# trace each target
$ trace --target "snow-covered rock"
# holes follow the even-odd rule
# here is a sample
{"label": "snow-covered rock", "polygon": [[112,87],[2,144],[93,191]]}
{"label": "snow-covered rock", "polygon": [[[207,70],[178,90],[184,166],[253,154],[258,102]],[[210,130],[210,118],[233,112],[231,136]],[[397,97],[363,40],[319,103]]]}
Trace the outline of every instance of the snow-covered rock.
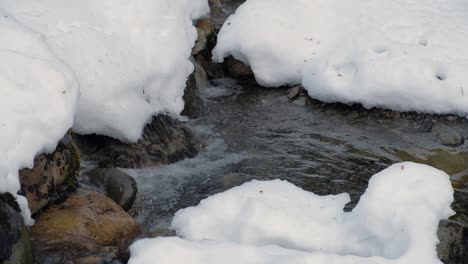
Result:
{"label": "snow-covered rock", "polygon": [[[78,85],[72,73],[53,53],[41,35],[22,25],[7,13],[0,9],[0,124],[0,193],[7,192],[14,194],[20,189],[18,174],[19,169],[32,166],[36,153],[53,151],[57,143],[72,125],[78,96]],[[17,196],[18,201],[23,209],[27,208],[27,203],[25,197]],[[27,215],[28,209],[22,211]]]}
{"label": "snow-covered rock", "polygon": [[360,103],[369,108],[374,106],[406,111],[411,110],[434,113],[455,113],[463,115],[468,113],[468,8],[464,0],[443,1],[437,0],[386,1],[382,0],[357,1],[322,0],[247,0],[226,22],[220,32],[218,43],[213,52],[213,58],[220,62],[230,55],[251,66],[257,80],[261,85],[273,87],[288,84],[302,83],[312,97],[328,102]]}
{"label": "snow-covered rock", "polygon": [[192,264],[227,263],[269,263],[360,264],[364,263],[381,264],[406,264],[415,263],[440,264],[436,252],[438,224],[440,220],[445,219],[454,214],[450,207],[453,200],[453,193],[448,174],[428,166],[409,162],[394,165],[372,177],[368,189],[352,212],[347,213],[342,210],[350,200],[347,194],[320,196],[305,191],[287,182],[278,180],[265,182],[253,181],[204,200],[197,206],[181,210],[175,215],[172,226],[182,238],[161,238],[140,240],[132,244],[130,264],[161,263],[188,263]]}
{"label": "snow-covered rock", "polygon": [[[209,9],[207,0],[88,0],[72,1],[50,0],[1,0],[0,8],[0,192],[10,192],[14,194],[19,190],[18,170],[33,165],[34,156],[39,153],[53,151],[58,141],[72,125],[76,132],[85,134],[94,133],[107,135],[125,141],[138,141],[144,127],[153,115],[167,112],[176,116],[182,111],[184,103],[182,98],[186,80],[194,68],[189,59],[196,37],[196,31],[192,21],[207,14]],[[18,197],[22,206],[27,209],[25,198]]]}
{"label": "snow-covered rock", "polygon": [[143,127],[150,119],[152,115],[167,112],[178,115],[183,109],[184,104],[182,98],[186,80],[193,70],[193,66],[189,59],[197,34],[192,20],[209,13],[207,0],[179,0],[175,1],[163,0],[108,0],[96,1],[92,0],[74,1],[48,0],[41,1],[23,0],[3,0],[0,6],[31,30],[41,33],[52,51],[72,70],[80,85],[81,97],[79,101],[74,126],[76,132],[85,134],[94,133],[106,135],[126,141],[136,141],[140,137]]}

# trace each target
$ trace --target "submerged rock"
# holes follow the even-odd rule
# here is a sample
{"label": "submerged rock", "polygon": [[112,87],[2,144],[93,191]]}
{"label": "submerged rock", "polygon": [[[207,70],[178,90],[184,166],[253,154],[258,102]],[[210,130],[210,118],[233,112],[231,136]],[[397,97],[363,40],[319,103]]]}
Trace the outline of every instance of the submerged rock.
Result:
{"label": "submerged rock", "polygon": [[13,196],[8,193],[0,194],[0,263],[7,264],[28,264],[33,263],[33,258],[28,230],[23,222],[19,206]]}
{"label": "submerged rock", "polygon": [[[62,204],[49,206],[44,212],[40,214],[36,220],[36,224],[32,227],[33,245],[37,255],[38,263],[75,263],[75,260],[86,257],[99,255],[102,251],[109,247],[113,247],[118,249],[120,255],[124,255],[129,243],[140,233],[140,228],[136,221],[131,217],[121,208],[110,199],[101,194],[87,190],[79,189],[76,193],[69,196]],[[86,262],[89,263],[100,263],[98,262]]]}
{"label": "submerged rock", "polygon": [[58,145],[55,151],[51,154],[42,154],[37,156],[34,161],[34,167],[30,169],[24,169],[19,172],[19,176],[21,187],[19,194],[24,195],[27,199],[31,214],[34,214],[46,206],[51,201],[55,201],[63,199],[69,191],[74,190],[77,185],[77,177],[79,173],[80,163],[80,158],[78,150],[71,140],[71,136],[67,134]]}
{"label": "submerged rock", "polygon": [[138,168],[146,166],[154,166],[171,163],[187,158],[194,157],[198,152],[200,147],[200,143],[191,130],[186,127],[183,123],[167,115],[160,115],[153,118],[152,122],[145,127],[142,138],[137,143],[124,143],[120,141],[109,137],[96,135],[75,135],[76,142],[82,154],[89,159],[99,162],[99,167],[109,168],[110,167],[133,168]]}
{"label": "submerged rock", "polygon": [[447,132],[442,132],[437,135],[437,136],[442,144],[448,146],[458,146],[463,144],[464,142],[464,138],[458,132],[454,131],[445,131]]}
{"label": "submerged rock", "polygon": [[126,211],[130,210],[135,200],[137,192],[137,185],[135,181],[132,177],[118,169],[112,168],[99,168],[95,169],[88,173],[88,176],[91,183],[98,187],[99,190],[105,195],[110,198]]}

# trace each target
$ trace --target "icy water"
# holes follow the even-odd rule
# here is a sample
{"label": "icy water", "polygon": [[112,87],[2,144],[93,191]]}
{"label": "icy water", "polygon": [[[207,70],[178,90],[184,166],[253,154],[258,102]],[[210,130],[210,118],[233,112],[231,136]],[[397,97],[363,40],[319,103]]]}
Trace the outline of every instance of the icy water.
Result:
{"label": "icy water", "polygon": [[466,221],[466,214],[463,208],[468,208],[467,188],[465,184],[468,180],[468,150],[466,145],[454,148],[443,146],[437,138],[437,133],[449,130],[458,132],[466,137],[468,133],[468,121],[462,118],[425,116],[378,110],[369,111],[355,107],[339,105],[325,105],[302,97],[293,102],[288,99],[287,89],[263,89],[250,84],[242,87],[233,80],[222,79],[211,82],[211,86],[202,91],[206,107],[206,114],[201,118],[186,122],[203,140],[204,148],[196,158],[184,160],[167,166],[126,171],[137,179],[139,193],[131,213],[149,232],[168,227],[175,212],[180,209],[198,204],[201,199],[254,179],[266,180],[273,179],[287,180],[305,189],[322,195],[349,192],[353,200],[346,209],[351,209],[365,190],[369,177],[393,163],[405,160],[415,161],[433,165],[451,174],[454,186],[457,190],[455,208],[458,220]]}

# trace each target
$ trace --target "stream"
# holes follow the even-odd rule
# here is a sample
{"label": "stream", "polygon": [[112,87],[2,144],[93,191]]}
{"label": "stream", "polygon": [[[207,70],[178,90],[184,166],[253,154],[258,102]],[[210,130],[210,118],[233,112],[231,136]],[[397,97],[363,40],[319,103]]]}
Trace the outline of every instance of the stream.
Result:
{"label": "stream", "polygon": [[402,113],[376,109],[367,110],[357,106],[348,106],[340,104],[324,104],[303,96],[293,101],[289,99],[287,89],[265,89],[248,82],[239,83],[231,79],[211,80],[210,85],[201,91],[206,112],[202,117],[185,122],[203,141],[204,147],[197,157],[161,167],[124,170],[136,179],[138,186],[138,194],[131,213],[149,233],[169,227],[174,213],[185,207],[197,205],[202,199],[254,179],[263,180],[284,179],[306,190],[322,195],[348,192],[352,199],[345,209],[351,210],[367,187],[368,180],[374,174],[394,163],[402,161],[413,161],[431,165],[450,173],[456,193],[456,201],[452,206],[458,214],[452,218],[467,223],[468,193],[468,149],[465,144],[458,147],[450,147],[442,145],[436,134],[446,131],[456,131],[466,137],[468,133],[468,120],[451,116],[437,116]]}

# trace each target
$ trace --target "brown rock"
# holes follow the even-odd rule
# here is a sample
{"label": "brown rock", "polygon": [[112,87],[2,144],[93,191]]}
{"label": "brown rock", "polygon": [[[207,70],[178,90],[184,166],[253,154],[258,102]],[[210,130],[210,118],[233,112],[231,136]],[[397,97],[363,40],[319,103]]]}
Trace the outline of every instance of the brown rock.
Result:
{"label": "brown rock", "polygon": [[19,193],[27,198],[30,209],[32,214],[36,213],[45,206],[52,200],[57,200],[70,191],[76,188],[76,178],[79,172],[80,162],[79,152],[76,147],[71,141],[70,135],[68,133],[63,140],[58,145],[56,150],[51,154],[46,154],[38,155],[34,161],[34,167],[31,169],[24,169],[19,172],[21,185],[21,189]]}
{"label": "brown rock", "polygon": [[230,57],[224,59],[224,68],[226,73],[230,76],[234,78],[252,77],[253,73],[250,67],[246,65],[242,62],[230,56]]}
{"label": "brown rock", "polygon": [[72,194],[60,205],[52,205],[39,215],[31,231],[38,260],[43,263],[52,263],[57,260],[64,264],[69,260],[74,260],[91,253],[96,252],[105,247],[115,247],[121,250],[125,250],[129,244],[140,232],[140,228],[136,221],[131,217],[120,207],[110,199],[101,194],[87,190],[79,189],[76,193]]}

